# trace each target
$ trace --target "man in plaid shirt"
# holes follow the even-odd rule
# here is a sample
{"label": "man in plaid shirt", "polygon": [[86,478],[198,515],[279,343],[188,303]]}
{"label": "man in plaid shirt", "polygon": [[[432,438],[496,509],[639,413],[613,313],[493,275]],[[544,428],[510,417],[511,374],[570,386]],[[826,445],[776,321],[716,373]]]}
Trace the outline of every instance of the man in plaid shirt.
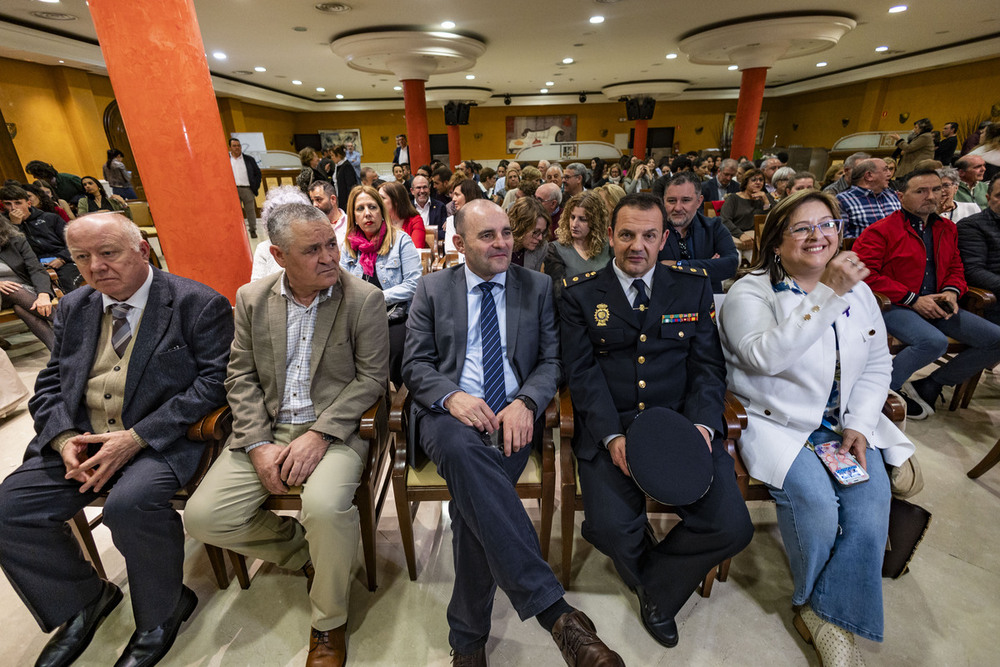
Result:
{"label": "man in plaid shirt", "polygon": [[841,216],[844,220],[844,238],[856,238],[868,226],[900,209],[901,205],[897,194],[889,188],[890,173],[885,161],[879,158],[870,158],[856,163],[852,170],[852,186],[847,190],[836,195],[841,211]]}

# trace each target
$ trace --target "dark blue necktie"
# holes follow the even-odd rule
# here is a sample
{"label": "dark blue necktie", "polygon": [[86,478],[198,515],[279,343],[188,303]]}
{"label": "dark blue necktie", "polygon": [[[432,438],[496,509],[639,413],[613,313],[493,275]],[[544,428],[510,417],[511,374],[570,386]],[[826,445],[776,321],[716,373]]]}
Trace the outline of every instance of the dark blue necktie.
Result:
{"label": "dark blue necktie", "polygon": [[496,308],[491,289],[498,284],[490,282],[484,282],[478,285],[482,293],[480,316],[480,331],[482,350],[483,382],[484,400],[494,413],[498,413],[506,405],[506,392],[504,376],[501,339]]}
{"label": "dark blue necktie", "polygon": [[631,285],[638,290],[632,305],[634,310],[637,311],[640,326],[644,324],[646,312],[649,306],[649,298],[646,291],[646,285],[642,279],[635,279]]}

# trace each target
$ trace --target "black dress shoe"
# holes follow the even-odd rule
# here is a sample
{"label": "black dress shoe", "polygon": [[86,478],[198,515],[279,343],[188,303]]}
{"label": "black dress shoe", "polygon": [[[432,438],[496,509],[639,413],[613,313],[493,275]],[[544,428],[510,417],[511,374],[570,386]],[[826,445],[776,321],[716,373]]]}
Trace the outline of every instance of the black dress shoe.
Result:
{"label": "black dress shoe", "polygon": [[664,616],[657,608],[641,585],[634,588],[639,600],[641,619],[644,627],[655,640],[668,648],[676,646],[679,640],[678,631],[674,618]]}
{"label": "black dress shoe", "polygon": [[150,667],[158,663],[168,652],[175,640],[182,623],[189,618],[197,604],[197,598],[194,592],[186,586],[182,586],[181,597],[171,616],[162,624],[150,630],[133,633],[122,655],[115,664],[115,667]]}
{"label": "black dress shoe", "polygon": [[36,667],[60,667],[72,664],[83,652],[92,640],[97,629],[108,615],[123,599],[122,591],[112,583],[103,580],[101,594],[89,605],[80,611],[59,628],[46,645],[35,664]]}

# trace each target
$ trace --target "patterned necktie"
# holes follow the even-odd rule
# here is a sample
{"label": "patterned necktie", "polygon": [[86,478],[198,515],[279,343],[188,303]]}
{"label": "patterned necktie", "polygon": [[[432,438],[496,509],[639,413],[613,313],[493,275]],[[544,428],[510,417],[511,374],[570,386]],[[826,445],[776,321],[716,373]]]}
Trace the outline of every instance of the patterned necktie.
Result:
{"label": "patterned necktie", "polygon": [[482,293],[482,297],[479,326],[480,330],[482,350],[483,384],[484,400],[493,412],[497,413],[505,406],[506,398],[501,340],[496,307],[491,290],[497,283],[485,282],[478,285]]}
{"label": "patterned necktie", "polygon": [[132,336],[132,332],[127,319],[127,314],[133,307],[125,303],[116,303],[111,306],[111,311],[113,319],[111,343],[119,358],[123,357]]}
{"label": "patterned necktie", "polygon": [[649,298],[646,291],[646,285],[642,279],[635,279],[631,285],[638,291],[632,305],[634,310],[638,312],[638,318],[641,326],[644,325],[646,312],[649,306]]}

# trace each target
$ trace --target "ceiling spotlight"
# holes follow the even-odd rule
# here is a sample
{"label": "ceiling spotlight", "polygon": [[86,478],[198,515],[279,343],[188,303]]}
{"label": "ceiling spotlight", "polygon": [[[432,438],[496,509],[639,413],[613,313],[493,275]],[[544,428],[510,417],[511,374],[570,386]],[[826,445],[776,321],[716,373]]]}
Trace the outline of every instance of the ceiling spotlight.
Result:
{"label": "ceiling spotlight", "polygon": [[730,71],[734,71],[739,69],[738,65],[737,65],[733,64],[735,65],[730,65],[727,69]]}
{"label": "ceiling spotlight", "polygon": [[551,87],[555,85],[556,84],[552,81],[548,81],[544,83],[546,87]]}
{"label": "ceiling spotlight", "polygon": [[59,65],[60,64],[64,64],[66,62],[63,60],[58,60]]}
{"label": "ceiling spotlight", "polygon": [[323,87],[317,87],[316,90],[316,92],[318,92],[322,93],[326,91],[327,90]]}
{"label": "ceiling spotlight", "polygon": [[302,81],[300,80],[293,80],[290,82],[294,85],[302,85]]}
{"label": "ceiling spotlight", "polygon": [[887,12],[892,14],[901,13],[907,11],[908,7],[905,5],[897,5],[890,8]]}
{"label": "ceiling spotlight", "polygon": [[586,102],[587,100],[587,96],[585,93],[581,92],[578,97],[579,101],[581,104]]}
{"label": "ceiling spotlight", "polygon": [[825,67],[829,64],[827,62],[823,61],[816,63],[816,67],[819,68]]}
{"label": "ceiling spotlight", "polygon": [[223,52],[219,51],[213,52],[213,57],[217,60],[225,60],[227,59],[227,55]]}
{"label": "ceiling spotlight", "polygon": [[469,74],[465,76],[466,80],[473,80],[477,77],[473,74]]}
{"label": "ceiling spotlight", "polygon": [[666,55],[666,59],[670,60],[675,59],[678,57],[678,53],[670,53]]}
{"label": "ceiling spotlight", "polygon": [[510,94],[505,94],[504,99],[504,104],[508,106],[512,104],[512,99]]}
{"label": "ceiling spotlight", "polygon": [[589,22],[592,24],[599,24],[604,22],[605,18],[604,17],[599,15],[595,15],[595,16],[590,17]]}
{"label": "ceiling spotlight", "polygon": [[400,86],[394,86],[393,89],[395,91],[401,91],[402,89],[402,87]]}
{"label": "ceiling spotlight", "polygon": [[572,64],[575,62],[573,58],[568,57],[561,60],[562,64]]}
{"label": "ceiling spotlight", "polygon": [[540,93],[545,94],[549,92],[548,88],[541,88],[540,91]]}
{"label": "ceiling spotlight", "polygon": [[342,94],[338,94],[334,97],[339,100],[344,99],[344,95]]}
{"label": "ceiling spotlight", "polygon": [[440,24],[442,28],[447,29],[452,29],[456,27],[456,24],[452,21],[445,21]]}
{"label": "ceiling spotlight", "polygon": [[880,53],[889,51],[889,46],[882,45],[875,48],[875,51]]}
{"label": "ceiling spotlight", "polygon": [[265,67],[261,66],[256,66],[254,69],[254,71],[259,72],[265,72],[267,71]]}

